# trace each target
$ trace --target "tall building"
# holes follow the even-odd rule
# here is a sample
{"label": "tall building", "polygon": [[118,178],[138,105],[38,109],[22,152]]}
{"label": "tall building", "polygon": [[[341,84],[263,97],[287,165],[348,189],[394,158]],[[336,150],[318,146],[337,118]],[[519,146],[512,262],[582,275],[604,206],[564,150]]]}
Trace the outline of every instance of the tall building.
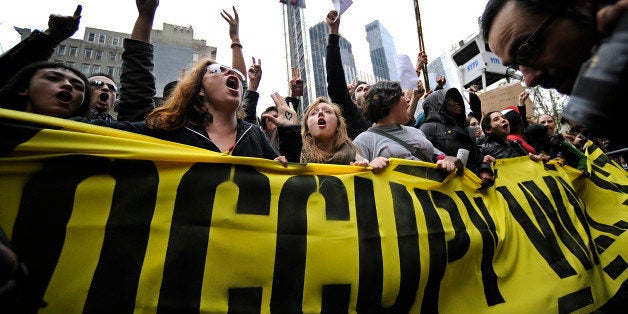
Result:
{"label": "tall building", "polygon": [[452,58],[451,57],[451,53],[444,53],[439,56],[433,61],[429,63],[427,67],[428,71],[428,76],[430,79],[430,87],[436,87],[436,79],[438,76],[442,76],[446,78],[446,83],[444,87],[446,89],[454,87],[461,89],[462,87],[458,75],[457,67]]}
{"label": "tall building", "polygon": [[392,36],[378,20],[376,20],[366,25],[367,40],[369,44],[370,55],[373,68],[373,72],[376,80],[389,80],[398,81],[398,77],[395,60],[396,52]]}
{"label": "tall building", "polygon": [[286,69],[289,77],[291,77],[291,68],[299,68],[304,85],[303,95],[300,108],[295,108],[299,117],[304,113],[306,108],[315,97],[313,88],[307,83],[311,81],[312,74],[308,54],[306,53],[307,33],[305,26],[304,10],[305,8],[305,0],[280,0],[279,2],[283,4],[284,30],[287,35],[286,40],[286,51],[289,62]]}
{"label": "tall building", "polygon": [[[329,26],[324,22],[320,22],[309,29],[311,53],[312,57],[312,65],[315,90],[316,96],[323,96],[327,98],[329,97],[327,92],[326,55],[326,50],[329,33]],[[345,76],[345,82],[350,83],[357,75],[357,73],[353,56],[351,43],[341,36],[339,42],[342,64]]]}
{"label": "tall building", "polygon": [[[130,34],[94,28],[86,27],[83,39],[68,38],[58,45],[50,60],[67,64],[89,76],[98,73],[105,73],[113,77],[119,85],[122,61],[121,57],[123,50],[123,39],[130,37]],[[194,31],[191,26],[187,27],[163,23],[163,30],[151,30],[151,38],[154,49],[154,61],[155,67],[153,72],[156,77],[156,86],[157,96],[161,96],[165,85],[179,77],[182,69],[189,67],[192,62],[205,57],[216,58],[217,48],[205,45],[207,41],[193,38]],[[31,33],[31,29],[15,28],[24,39]]]}

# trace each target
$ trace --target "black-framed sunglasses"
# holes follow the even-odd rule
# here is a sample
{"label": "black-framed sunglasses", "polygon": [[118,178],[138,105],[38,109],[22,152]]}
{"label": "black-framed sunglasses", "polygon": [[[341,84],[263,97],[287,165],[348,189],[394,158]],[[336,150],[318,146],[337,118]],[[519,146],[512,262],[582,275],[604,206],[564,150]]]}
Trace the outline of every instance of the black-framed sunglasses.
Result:
{"label": "black-framed sunglasses", "polygon": [[543,22],[533,33],[533,34],[524,41],[518,48],[515,54],[515,64],[509,66],[516,69],[520,66],[531,66],[537,59],[540,53],[541,49],[539,46],[539,40],[540,38],[551,24],[558,16],[558,13],[563,9],[561,5],[558,5]]}
{"label": "black-framed sunglasses", "polygon": [[115,85],[98,80],[95,80],[90,82],[90,85],[96,87],[102,87],[106,85],[109,90],[115,92],[113,93],[117,92],[117,88]]}

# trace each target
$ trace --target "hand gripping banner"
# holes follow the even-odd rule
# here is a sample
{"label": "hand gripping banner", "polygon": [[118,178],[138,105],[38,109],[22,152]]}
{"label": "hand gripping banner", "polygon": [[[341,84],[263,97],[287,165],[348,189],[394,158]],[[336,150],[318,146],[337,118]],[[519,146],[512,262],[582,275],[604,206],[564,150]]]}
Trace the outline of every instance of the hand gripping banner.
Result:
{"label": "hand gripping banner", "polygon": [[[558,313],[625,310],[628,291],[628,180],[627,173],[593,146],[588,151],[590,176],[552,162],[544,164],[525,157],[497,160],[495,186],[479,192],[479,179],[467,169],[462,176],[442,174],[433,164],[395,159],[384,172],[375,174],[363,167],[312,164],[283,166],[270,160],[228,156],[197,148],[97,126],[0,109],[0,225],[10,239],[15,253],[28,269],[29,298],[46,302],[40,313],[351,313],[355,312],[428,313]],[[25,302],[24,311],[37,311],[38,302]]]}

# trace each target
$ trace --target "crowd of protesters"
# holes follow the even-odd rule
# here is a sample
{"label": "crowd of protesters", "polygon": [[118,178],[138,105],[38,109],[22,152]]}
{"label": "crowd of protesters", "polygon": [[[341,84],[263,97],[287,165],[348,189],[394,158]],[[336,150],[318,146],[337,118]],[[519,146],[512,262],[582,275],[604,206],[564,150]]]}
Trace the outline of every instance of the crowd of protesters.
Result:
{"label": "crowd of protesters", "polygon": [[[330,30],[325,58],[329,99],[318,97],[307,108],[300,121],[295,109],[299,105],[303,82],[298,69],[293,69],[289,95],[285,98],[275,92],[271,97],[274,103],[257,118],[258,88],[262,75],[262,62],[254,58],[247,71],[239,37],[239,19],[235,7],[232,14],[224,10],[221,15],[228,24],[232,53],[232,66],[222,65],[210,59],[199,60],[182,77],[171,84],[161,106],[155,104],[155,78],[153,74],[153,47],[150,43],[150,33],[158,4],[158,0],[136,0],[138,15],[130,37],[123,41],[122,69],[119,88],[110,76],[100,73],[87,77],[83,73],[63,64],[48,61],[57,45],[74,34],[79,26],[81,5],[72,16],[50,15],[48,30],[41,32],[37,31],[0,57],[0,107],[72,120],[139,133],[230,155],[272,159],[285,165],[289,162],[340,164],[367,167],[376,172],[386,168],[389,158],[402,158],[434,163],[440,171],[461,173],[466,166],[482,180],[481,190],[494,184],[492,165],[497,159],[526,156],[536,162],[558,160],[587,174],[585,150],[589,144],[606,148],[604,141],[594,142],[595,129],[573,123],[560,132],[554,117],[545,114],[533,119],[524,104],[529,94],[522,92],[518,104],[504,104],[504,110],[483,112],[476,85],[463,92],[455,88],[443,89],[445,79],[439,78],[435,91],[426,91],[420,80],[415,89],[404,91],[398,82],[380,81],[371,85],[361,81],[346,83],[341,60],[339,43],[341,18],[337,11],[330,11],[325,18]],[[483,33],[493,50],[506,63],[522,71],[527,86],[541,85],[569,93],[580,65],[588,56],[574,55],[587,49],[563,49],[572,45],[564,34],[523,42],[534,32],[533,28],[515,36],[509,16],[525,10],[525,0],[490,0],[483,21]],[[529,24],[540,25],[545,13],[525,12]],[[17,272],[15,257],[3,244],[0,249],[14,267],[7,274]],[[418,77],[427,62],[426,52],[419,52],[416,68]],[[546,45],[531,57],[525,44]],[[538,12],[547,12],[563,5],[549,3]],[[568,14],[552,18],[575,23]],[[619,10],[626,7],[626,1],[621,1],[613,8]],[[561,55],[548,55],[552,49],[561,49]],[[577,6],[564,9],[584,14]],[[463,93],[468,93],[469,109],[465,105]],[[542,31],[559,33],[558,26]],[[602,17],[599,22],[610,23]]]}

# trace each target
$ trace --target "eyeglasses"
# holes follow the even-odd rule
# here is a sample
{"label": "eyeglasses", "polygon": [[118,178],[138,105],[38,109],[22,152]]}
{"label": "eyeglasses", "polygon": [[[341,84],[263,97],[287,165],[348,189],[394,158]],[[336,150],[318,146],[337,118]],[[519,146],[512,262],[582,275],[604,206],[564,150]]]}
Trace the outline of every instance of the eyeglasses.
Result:
{"label": "eyeglasses", "polygon": [[235,74],[241,81],[245,82],[246,80],[244,76],[241,72],[236,69],[231,68],[227,66],[215,63],[210,65],[209,64],[208,69],[209,73],[217,74],[222,73],[226,73]]}
{"label": "eyeglasses", "polygon": [[559,5],[544,21],[534,32],[534,33],[519,46],[515,54],[515,59],[516,64],[509,66],[517,70],[519,66],[531,66],[537,59],[539,55],[541,50],[539,46],[539,40],[540,38],[551,24],[557,17],[559,12],[563,7]]}
{"label": "eyeglasses", "polygon": [[96,87],[102,87],[106,85],[109,90],[115,92],[113,93],[117,92],[117,89],[115,85],[98,80],[95,80],[90,82],[90,85]]}

